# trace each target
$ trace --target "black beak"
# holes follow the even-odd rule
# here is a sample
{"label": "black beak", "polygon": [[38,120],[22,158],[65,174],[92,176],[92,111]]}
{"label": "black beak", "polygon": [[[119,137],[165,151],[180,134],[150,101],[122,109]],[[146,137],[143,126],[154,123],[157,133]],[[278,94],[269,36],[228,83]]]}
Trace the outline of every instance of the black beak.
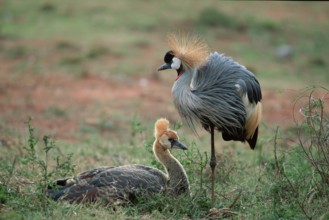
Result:
{"label": "black beak", "polygon": [[175,148],[183,150],[188,150],[188,148],[177,140],[172,140],[171,143],[171,148]]}
{"label": "black beak", "polygon": [[166,70],[167,69],[171,69],[171,64],[167,63],[164,64],[158,68],[158,71]]}

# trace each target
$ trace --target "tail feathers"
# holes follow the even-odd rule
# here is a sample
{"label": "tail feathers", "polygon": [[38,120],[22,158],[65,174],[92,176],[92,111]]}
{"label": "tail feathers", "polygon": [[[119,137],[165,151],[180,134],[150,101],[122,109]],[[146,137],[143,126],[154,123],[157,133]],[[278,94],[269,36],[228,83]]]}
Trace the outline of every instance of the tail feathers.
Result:
{"label": "tail feathers", "polygon": [[76,185],[74,186],[66,186],[58,188],[48,189],[47,192],[48,196],[52,199],[57,201],[58,200],[63,200],[71,202],[78,202],[76,203],[85,202],[90,202],[95,201],[98,196],[98,191],[96,187],[89,185],[80,186],[82,185]]}
{"label": "tail feathers", "polygon": [[257,127],[252,137],[248,139],[247,140],[248,144],[249,144],[251,149],[254,149],[256,145],[258,136],[258,127]]}
{"label": "tail feathers", "polygon": [[245,141],[245,137],[244,132],[241,128],[241,132],[240,130],[239,135],[236,134],[232,134],[229,132],[222,131],[222,137],[224,141],[231,141],[231,140],[235,141],[239,141],[243,142]]}
{"label": "tail feathers", "polygon": [[254,149],[256,145],[258,136],[258,128],[257,126],[252,136],[250,137],[246,137],[245,132],[241,131],[241,135],[231,135],[230,133],[226,132],[223,131],[222,134],[223,140],[226,141],[231,141],[231,140],[235,141],[239,141],[243,142],[247,141],[250,146],[251,149]]}

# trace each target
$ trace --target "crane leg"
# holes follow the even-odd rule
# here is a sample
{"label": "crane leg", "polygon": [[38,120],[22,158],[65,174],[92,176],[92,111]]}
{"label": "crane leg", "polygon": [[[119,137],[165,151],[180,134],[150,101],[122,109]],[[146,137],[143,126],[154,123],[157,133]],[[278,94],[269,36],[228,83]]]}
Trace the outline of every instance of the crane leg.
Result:
{"label": "crane leg", "polygon": [[214,190],[214,181],[215,171],[216,163],[215,150],[214,133],[214,126],[211,126],[211,153],[210,164],[212,175],[211,173],[212,189],[212,208],[214,208],[215,197]]}

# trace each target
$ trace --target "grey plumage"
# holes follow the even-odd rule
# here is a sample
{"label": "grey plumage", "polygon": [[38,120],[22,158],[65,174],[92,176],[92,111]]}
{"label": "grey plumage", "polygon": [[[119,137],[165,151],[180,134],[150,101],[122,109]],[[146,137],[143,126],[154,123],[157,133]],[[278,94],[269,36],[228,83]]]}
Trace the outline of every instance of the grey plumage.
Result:
{"label": "grey plumage", "polygon": [[189,192],[189,184],[187,176],[183,167],[179,161],[170,153],[169,149],[176,148],[186,150],[187,148],[178,141],[178,137],[176,132],[169,129],[169,121],[165,119],[158,119],[155,125],[155,135],[156,139],[153,145],[153,151],[155,156],[164,167],[166,172],[164,172],[155,168],[137,164],[114,167],[102,167],[89,170],[81,173],[75,178],[69,178],[57,180],[53,186],[50,186],[47,192],[49,197],[55,200],[65,200],[71,202],[81,202],[104,201],[109,204],[120,204],[134,201],[138,197],[162,192],[177,195]]}
{"label": "grey plumage", "polygon": [[166,182],[165,173],[150,167],[139,165],[124,165],[126,166],[114,167],[103,167],[86,171],[80,174],[75,178],[70,178],[56,181],[56,186],[52,186],[52,188],[48,190],[48,195],[55,200],[64,200],[74,202],[89,202],[97,200],[112,204],[128,202],[134,200],[139,193],[159,193],[165,191]]}
{"label": "grey plumage", "polygon": [[186,74],[182,74],[179,79],[175,81],[172,90],[175,105],[183,120],[194,130],[197,123],[201,123],[203,127],[209,131],[210,123],[225,135],[230,135],[235,140],[244,141],[245,135],[244,127],[246,122],[247,113],[242,99],[245,94],[248,94],[249,103],[255,104],[261,100],[261,94],[259,84],[256,78],[243,66],[234,61],[230,58],[226,57],[215,52],[209,55],[208,62],[203,65],[199,69],[195,69]]}
{"label": "grey plumage", "polygon": [[211,155],[210,164],[212,172],[212,207],[214,207],[214,170],[216,166],[214,132],[215,129],[221,132],[224,140],[227,141],[231,140],[244,142],[247,141],[252,149],[255,148],[258,136],[258,128],[261,118],[262,106],[260,102],[262,98],[260,86],[255,76],[243,66],[231,59],[215,52],[210,54],[207,44],[199,38],[194,36],[182,35],[178,37],[174,35],[168,35],[168,44],[171,50],[166,53],[164,57],[165,63],[157,70],[174,69],[177,71],[177,78],[172,88],[172,92],[174,103],[181,117],[186,124],[194,130],[197,124],[201,124],[211,135]]}

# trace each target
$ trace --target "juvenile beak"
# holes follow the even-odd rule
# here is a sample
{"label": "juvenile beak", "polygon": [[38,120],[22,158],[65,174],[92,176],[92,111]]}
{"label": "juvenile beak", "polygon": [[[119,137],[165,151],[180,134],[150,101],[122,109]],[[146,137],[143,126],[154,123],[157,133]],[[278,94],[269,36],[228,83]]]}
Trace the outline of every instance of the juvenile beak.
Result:
{"label": "juvenile beak", "polygon": [[167,63],[164,64],[158,68],[158,71],[166,70],[167,69],[171,69],[171,64]]}
{"label": "juvenile beak", "polygon": [[184,145],[178,141],[176,140],[172,140],[171,143],[171,148],[175,148],[184,150],[188,150],[188,148]]}

